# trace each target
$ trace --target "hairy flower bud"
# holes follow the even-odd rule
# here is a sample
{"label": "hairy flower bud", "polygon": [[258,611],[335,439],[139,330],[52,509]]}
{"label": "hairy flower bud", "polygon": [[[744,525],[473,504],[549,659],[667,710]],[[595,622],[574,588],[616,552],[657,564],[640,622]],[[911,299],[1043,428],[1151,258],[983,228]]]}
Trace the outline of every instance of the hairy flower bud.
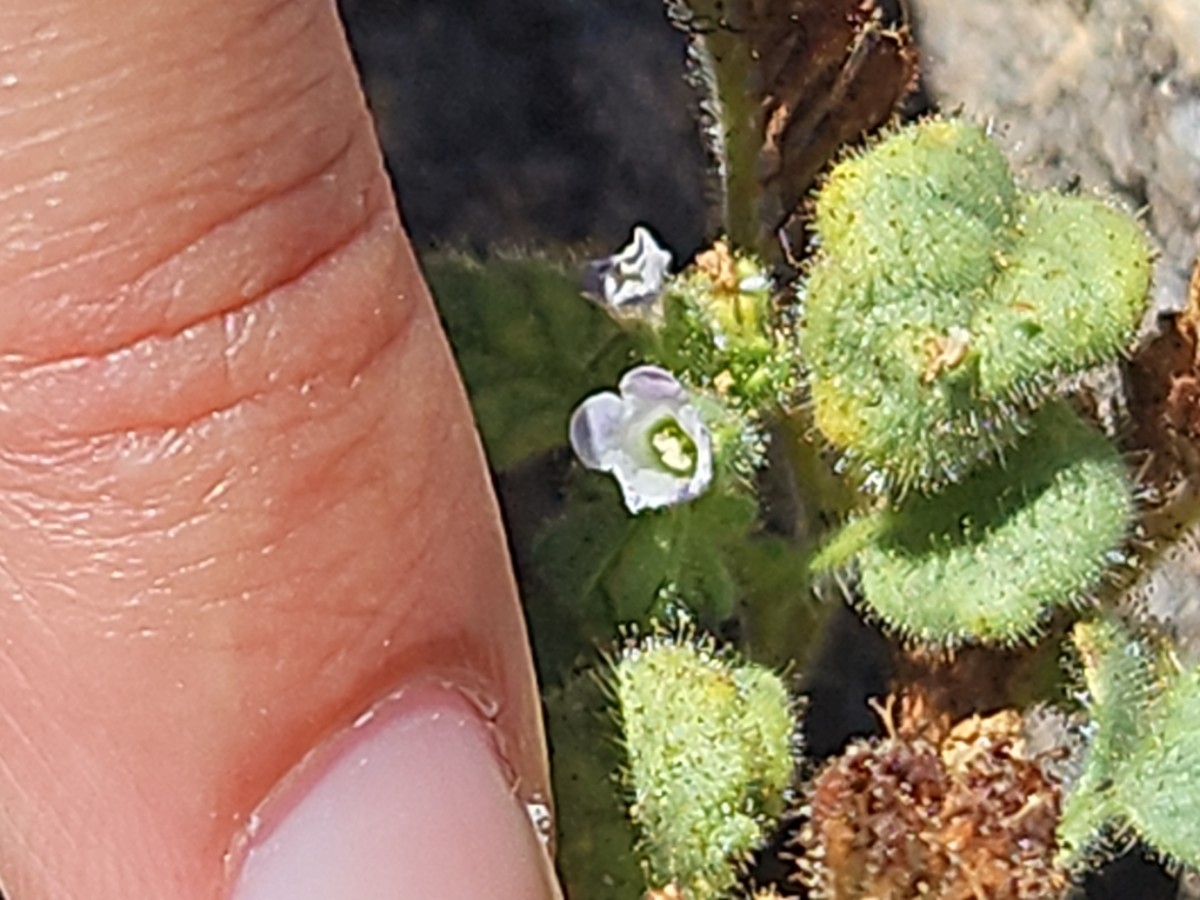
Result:
{"label": "hairy flower bud", "polygon": [[643,226],[636,226],[629,242],[615,254],[590,262],[584,273],[584,294],[601,305],[618,318],[654,316],[661,313],[654,310],[663,291],[672,261],[671,253],[659,245],[649,230]]}

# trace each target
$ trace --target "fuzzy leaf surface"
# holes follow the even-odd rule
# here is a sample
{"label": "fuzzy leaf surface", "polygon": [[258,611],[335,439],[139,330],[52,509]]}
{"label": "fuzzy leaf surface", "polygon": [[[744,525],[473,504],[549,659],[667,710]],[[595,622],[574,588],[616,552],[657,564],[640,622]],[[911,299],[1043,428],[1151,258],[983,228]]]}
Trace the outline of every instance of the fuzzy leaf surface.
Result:
{"label": "fuzzy leaf surface", "polygon": [[532,456],[567,444],[567,423],[574,407],[588,394],[615,383],[629,362],[631,349],[627,337],[601,309],[581,297],[579,274],[543,259],[496,258],[483,263],[459,256],[437,256],[424,260],[424,269],[463,376],[492,467],[502,471]]}
{"label": "fuzzy leaf surface", "polygon": [[1030,636],[1051,607],[1075,602],[1109,564],[1109,555],[1123,539],[1133,516],[1132,492],[1121,456],[1104,435],[1082,422],[1065,404],[1053,404],[1036,414],[1032,432],[1007,456],[1005,463],[976,471],[965,480],[934,495],[915,494],[882,515],[882,522],[858,557],[865,605],[902,634],[928,643],[953,645],[972,640],[1010,642]]}

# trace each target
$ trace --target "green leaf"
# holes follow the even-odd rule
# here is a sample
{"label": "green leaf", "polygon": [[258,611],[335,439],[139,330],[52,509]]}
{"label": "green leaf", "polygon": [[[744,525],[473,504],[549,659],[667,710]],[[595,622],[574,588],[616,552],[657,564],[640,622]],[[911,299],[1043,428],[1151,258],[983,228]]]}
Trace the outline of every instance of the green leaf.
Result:
{"label": "green leaf", "polygon": [[701,624],[713,628],[731,615],[739,587],[729,572],[728,553],[747,540],[757,514],[754,499],[738,486],[716,482],[707,494],[692,502],[632,516],[625,509],[614,480],[606,475],[576,470],[568,484],[565,512],[546,524],[533,546],[534,586],[525,599],[535,646],[544,677],[566,670],[580,655],[610,642],[622,624],[646,626],[680,604]]}
{"label": "green leaf", "polygon": [[[542,684],[558,683],[582,655],[590,658],[594,650],[611,642],[616,634],[615,602],[608,592],[606,577],[614,567],[620,568],[622,552],[636,529],[637,521],[625,511],[616,482],[607,476],[576,470],[567,485],[567,501],[563,513],[543,526],[533,545],[530,583],[526,586],[524,602]],[[648,609],[652,597],[644,601]]]}
{"label": "green leaf", "polygon": [[809,367],[816,425],[858,468],[870,487],[901,494],[910,489],[928,490],[962,479],[972,468],[992,461],[1028,428],[1030,411],[1053,393],[1056,378],[1117,357],[1130,344],[1147,302],[1151,250],[1142,228],[1132,218],[1091,198],[1018,193],[1003,157],[984,129],[961,121],[933,119],[899,129],[865,153],[849,158],[834,169],[817,199],[816,228],[821,247],[807,277],[803,352]]}
{"label": "green leaf", "polygon": [[631,796],[631,814],[638,825],[653,887],[677,886],[690,900],[715,900],[726,895],[735,884],[742,861],[765,840],[770,825],[782,813],[793,776],[794,723],[792,706],[782,679],[766,668],[721,655],[706,641],[685,635],[679,638],[656,636],[625,650],[614,665],[613,682],[619,705],[628,761],[625,777]]}
{"label": "green leaf", "polygon": [[1116,357],[1128,347],[1144,311],[1150,278],[1150,251],[1140,226],[1126,215],[1093,198],[1043,193],[1022,197],[1016,208],[1015,236],[990,291],[992,300],[972,327],[978,335],[981,364],[980,379],[985,394],[1001,395],[1041,389],[1039,382],[1057,374],[1076,372]]}
{"label": "green leaf", "polygon": [[1065,798],[1058,834],[1061,864],[1070,869],[1079,869],[1095,862],[1111,824],[1123,817],[1114,789],[1125,779],[1126,765],[1142,737],[1146,713],[1156,692],[1155,662],[1148,647],[1115,622],[1099,619],[1077,623],[1071,635],[1082,662],[1084,695],[1089,718],[1090,743],[1086,747],[1079,776]]}
{"label": "green leaf", "polygon": [[495,258],[482,263],[461,256],[437,255],[423,259],[424,269],[461,370],[492,467],[502,471],[534,455],[565,445],[570,414],[585,395],[614,384],[631,359],[629,339],[603,311],[580,295],[579,274],[542,259]]}
{"label": "green leaf", "polygon": [[1125,769],[1125,776],[1117,780],[1116,794],[1130,822],[1145,842],[1173,862],[1194,867],[1200,866],[1200,728],[1200,670],[1193,669],[1172,674],[1151,708],[1137,746]]}
{"label": "green leaf", "polygon": [[1098,579],[1127,532],[1133,513],[1132,491],[1121,456],[1102,433],[1082,422],[1064,403],[1054,403],[1035,414],[1033,432],[1014,448],[1003,464],[976,471],[961,482],[933,495],[915,494],[880,515],[882,521],[864,530],[870,542],[858,555],[865,604],[893,628],[923,642],[952,646],[967,641],[1011,642],[1029,636],[1052,607],[1073,603]]}
{"label": "green leaf", "polygon": [[628,900],[642,896],[646,883],[634,849],[637,835],[626,809],[624,793],[616,775],[625,763],[616,718],[595,671],[589,670],[573,675],[565,686],[545,693],[547,736],[551,762],[558,837],[558,863],[567,900]]}
{"label": "green leaf", "polygon": [[1077,624],[1072,635],[1082,660],[1091,737],[1080,776],[1068,797],[1058,831],[1063,863],[1078,868],[1094,862],[1096,848],[1106,833],[1132,828],[1139,838],[1171,863],[1200,867],[1200,729],[1200,668],[1181,669],[1170,653],[1112,621],[1101,620]]}

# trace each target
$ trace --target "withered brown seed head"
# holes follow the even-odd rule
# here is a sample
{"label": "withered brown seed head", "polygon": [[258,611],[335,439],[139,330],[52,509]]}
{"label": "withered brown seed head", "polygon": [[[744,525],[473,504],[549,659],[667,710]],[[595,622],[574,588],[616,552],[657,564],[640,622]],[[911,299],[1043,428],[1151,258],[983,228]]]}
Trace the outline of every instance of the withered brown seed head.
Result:
{"label": "withered brown seed head", "polygon": [[1055,828],[1059,810],[1059,788],[1043,774],[1037,759],[1026,756],[1018,714],[1006,712],[987,718],[972,717],[957,724],[938,746],[922,738],[894,737],[854,743],[818,775],[810,789],[811,815],[799,838],[801,875],[813,896],[833,900],[903,900],[922,897],[931,900],[1050,900],[1066,893],[1068,879],[1053,866]]}
{"label": "withered brown seed head", "polygon": [[738,290],[738,279],[735,268],[735,261],[728,243],[723,240],[717,240],[711,248],[698,254],[695,260],[696,268],[710,279],[716,291],[732,294]]}

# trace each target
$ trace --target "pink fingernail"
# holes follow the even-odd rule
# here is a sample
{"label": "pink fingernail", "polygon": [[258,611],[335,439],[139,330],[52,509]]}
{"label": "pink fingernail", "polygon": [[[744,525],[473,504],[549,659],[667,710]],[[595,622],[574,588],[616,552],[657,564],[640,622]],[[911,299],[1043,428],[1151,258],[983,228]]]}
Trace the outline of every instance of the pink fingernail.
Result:
{"label": "pink fingernail", "polygon": [[560,897],[545,850],[523,802],[515,794],[499,760],[489,729],[478,710],[456,690],[424,685],[382,706],[365,718],[329,752],[328,759],[314,758],[265,805],[261,822],[249,839],[231,897],[236,900],[394,900],[398,898],[528,900],[555,900]]}

